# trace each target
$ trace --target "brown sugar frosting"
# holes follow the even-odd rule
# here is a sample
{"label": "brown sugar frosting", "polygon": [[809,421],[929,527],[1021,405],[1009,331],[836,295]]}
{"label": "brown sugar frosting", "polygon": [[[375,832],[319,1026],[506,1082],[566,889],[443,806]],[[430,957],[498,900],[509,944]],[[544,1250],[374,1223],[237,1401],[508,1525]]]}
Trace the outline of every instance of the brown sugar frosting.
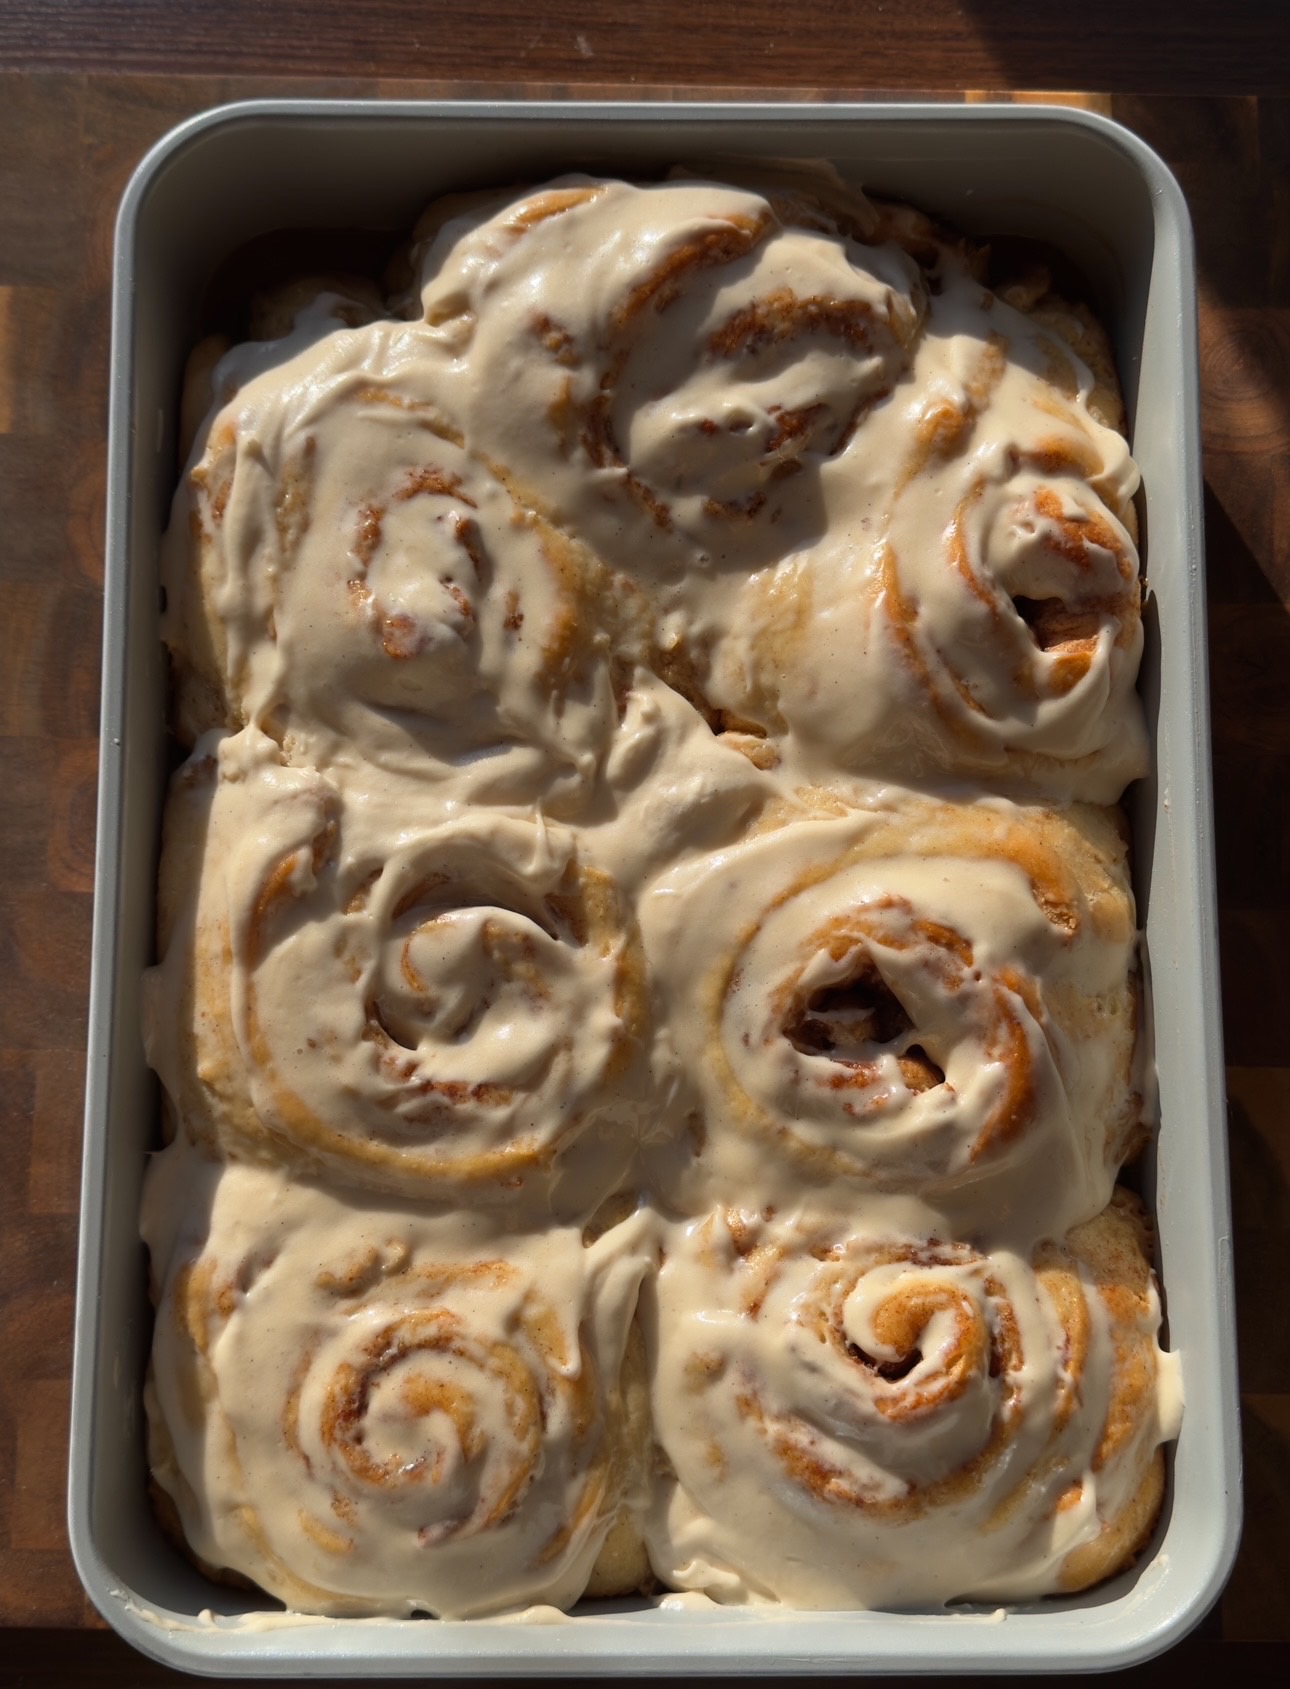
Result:
{"label": "brown sugar frosting", "polygon": [[[728,1598],[773,1599],[805,1607],[904,1606],[1080,1587],[1109,1571],[1153,1516],[1162,1485],[1158,1440],[1174,1430],[1174,1413],[1153,1343],[1159,1308],[1141,1257],[1140,1216],[1123,1196],[1105,1214],[1029,1260],[1019,1254],[856,1226],[721,1209],[673,1239],[656,1282],[654,1418],[667,1466],[654,1495],[649,1544],[666,1580]],[[1127,1247],[1119,1275],[1108,1292],[1105,1263]]]}
{"label": "brown sugar frosting", "polygon": [[393,1194],[485,1199],[546,1171],[562,1148],[631,1086],[629,1070],[648,1034],[643,961],[631,918],[609,875],[581,861],[569,830],[482,809],[413,819],[403,785],[354,792],[314,771],[284,765],[273,742],[249,730],[206,742],[173,791],[170,812],[170,862],[205,854],[206,874],[166,873],[167,952],[150,985],[152,1001],[170,1011],[152,1016],[151,1057],[194,1134],[244,1155],[272,1156]]}
{"label": "brown sugar frosting", "polygon": [[248,1580],[305,1613],[474,1615],[661,1588],[810,1607],[923,1606],[1079,1589],[1127,1567],[1151,1534],[1179,1409],[1141,1207],[1115,1184],[1152,1115],[1122,791],[1145,766],[1134,469],[1102,330],[1033,279],[991,292],[982,254],[907,208],[875,204],[822,168],[771,167],[643,184],[582,176],[432,206],[411,244],[404,317],[329,279],[261,303],[252,341],[195,356],[190,412],[206,406],[177,495],[163,563],[177,735],[189,753],[169,797],[159,885],[159,958],[144,987],[148,1050],[166,1093],[167,1136],[144,1200],[158,1322],[148,1394],[151,1462],[163,1516],[212,1575]]}
{"label": "brown sugar frosting", "polygon": [[1135,931],[1121,835],[1097,810],[1022,811],[1005,802],[967,806],[887,794],[867,811],[801,818],[661,878],[642,904],[646,939],[669,994],[680,1055],[702,1098],[710,1194],[738,1190],[767,1150],[791,1164],[805,1189],[825,1184],[846,1201],[874,1191],[907,1191],[940,1208],[952,1236],[1034,1234],[1035,1217],[1060,1230],[1106,1205],[1119,1167],[1142,1131],[1145,1080],[1136,1055]]}
{"label": "brown sugar frosting", "polygon": [[590,1248],[565,1227],[501,1237],[463,1215],[429,1217],[405,1205],[372,1206],[287,1178],[279,1168],[211,1164],[179,1141],[163,1153],[150,1178],[143,1219],[158,1284],[157,1328],[150,1384],[153,1470],[172,1496],[190,1547],[209,1567],[238,1569],[293,1607],[340,1616],[419,1611],[458,1617],[537,1599],[566,1604],[581,1595],[603,1543],[631,1495],[637,1467],[623,1375],[630,1316],[644,1261],[617,1234]]}

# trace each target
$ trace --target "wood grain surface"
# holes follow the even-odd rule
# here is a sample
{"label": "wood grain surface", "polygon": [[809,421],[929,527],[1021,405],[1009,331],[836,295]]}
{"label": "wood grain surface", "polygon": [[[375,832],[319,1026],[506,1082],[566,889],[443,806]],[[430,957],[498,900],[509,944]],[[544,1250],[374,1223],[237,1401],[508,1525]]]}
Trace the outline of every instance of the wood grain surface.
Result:
{"label": "wood grain surface", "polygon": [[[65,0],[42,7],[0,2],[0,849],[0,1336],[0,1681],[26,1684],[183,1682],[101,1631],[70,1565],[64,1520],[69,1371],[93,857],[111,238],[117,198],[143,150],[182,116],[228,99],[264,93],[394,95],[692,92],[728,84],[853,98],[861,87],[1070,86],[1077,70],[1120,93],[1096,103],[1140,133],[1177,171],[1191,204],[1198,240],[1214,763],[1247,1494],[1243,1550],[1223,1601],[1195,1636],[1137,1680],[1172,1683],[1183,1669],[1267,1681],[1290,1656],[1290,1302],[1283,1280],[1290,1243],[1290,229],[1290,38],[1284,7],[1249,5],[1220,29],[1194,4],[1162,62],[1131,32],[1112,68],[1088,56],[1082,21],[1129,7],[1085,6],[1076,44],[1048,8],[934,0],[924,38],[888,18],[881,4],[827,7],[834,33],[850,12],[864,11],[873,53],[831,53],[826,36],[757,57],[783,9],[754,0],[690,15],[677,3],[641,6],[638,35],[623,34],[623,5],[369,5],[362,47],[347,8],[322,6],[312,35],[303,4],[279,0],[267,52],[235,21],[267,8],[225,0],[218,43],[199,43],[195,7]],[[312,72],[307,78],[241,74],[251,65]],[[740,54],[724,59],[734,17],[745,20]],[[403,20],[399,52],[383,19]],[[675,49],[682,15],[691,36]]]}
{"label": "wood grain surface", "polygon": [[1027,88],[1189,93],[1290,93],[1284,0],[1242,0],[1212,9],[1201,0],[961,0],[709,0],[686,6],[671,0],[368,0],[222,0],[216,25],[209,10],[176,0],[6,0],[0,6],[0,63],[27,68],[149,71],[199,68],[208,73],[475,79],[487,74],[519,82],[706,84],[820,90],[839,85],[887,89]]}

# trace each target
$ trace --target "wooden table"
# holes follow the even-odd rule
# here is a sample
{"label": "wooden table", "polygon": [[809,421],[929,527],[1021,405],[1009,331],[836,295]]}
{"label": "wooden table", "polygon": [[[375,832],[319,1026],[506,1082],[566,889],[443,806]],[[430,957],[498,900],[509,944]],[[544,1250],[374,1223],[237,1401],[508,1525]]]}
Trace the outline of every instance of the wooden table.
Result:
{"label": "wooden table", "polygon": [[145,147],[182,117],[220,101],[258,94],[612,96],[747,91],[836,98],[862,93],[1089,87],[1114,91],[1095,102],[1152,143],[1180,176],[1195,217],[1201,281],[1201,356],[1219,881],[1247,1491],[1242,1556],[1221,1605],[1193,1638],[1137,1679],[1172,1683],[1184,1669],[1261,1682],[1290,1658],[1290,1302],[1284,1275],[1290,1240],[1290,274],[1290,16],[1269,0],[1222,19],[1205,4],[1087,0],[1079,6],[948,0],[907,8],[882,0],[716,0],[705,8],[673,0],[582,7],[569,0],[372,0],[371,5],[224,0],[217,28],[208,9],[156,0],[0,0],[0,555],[5,613],[0,636],[0,1333],[0,1682],[179,1683],[100,1628],[70,1565],[64,1524],[66,1443],[93,853],[111,234],[119,192]]}

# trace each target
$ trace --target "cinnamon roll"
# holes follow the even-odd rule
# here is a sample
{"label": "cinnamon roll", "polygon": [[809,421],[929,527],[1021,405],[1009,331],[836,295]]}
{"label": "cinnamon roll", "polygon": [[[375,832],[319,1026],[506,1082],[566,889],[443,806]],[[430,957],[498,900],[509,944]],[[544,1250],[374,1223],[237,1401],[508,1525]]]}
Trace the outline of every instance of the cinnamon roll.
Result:
{"label": "cinnamon roll", "polygon": [[[183,1119],[204,1139],[322,1169],[363,1186],[441,1197],[509,1190],[550,1169],[559,1152],[617,1101],[633,1107],[632,1072],[648,1027],[639,942],[611,877],[581,862],[572,836],[555,827],[484,812],[419,821],[403,812],[401,790],[346,792],[320,774],[283,765],[270,741],[242,734],[210,746],[179,773],[171,802],[163,887],[162,958],[148,989],[150,1056]],[[194,883],[187,866],[203,848],[211,870]]]}
{"label": "cinnamon roll", "polygon": [[540,1236],[497,1236],[463,1216],[433,1221],[407,1206],[380,1208],[342,1200],[269,1169],[205,1163],[180,1141],[164,1152],[151,1175],[143,1213],[159,1304],[148,1399],[153,1470],[196,1557],[210,1570],[248,1578],[294,1608],[338,1615],[431,1613],[459,1618],[544,1601],[566,1606],[582,1594],[608,1536],[637,1502],[639,1426],[631,1424],[622,1365],[643,1257],[616,1233],[586,1248],[576,1232],[552,1228]]}
{"label": "cinnamon roll", "polygon": [[659,1272],[652,1335],[656,1362],[653,1406],[664,1469],[647,1539],[660,1578],[723,1600],[776,1600],[811,1608],[935,1604],[958,1598],[1015,1599],[1075,1586],[1126,1566],[1150,1533],[1161,1495],[1160,1442],[1176,1430],[1175,1380],[1157,1345],[1159,1308],[1145,1254],[1141,1212],[1130,1198],[1119,1197],[1104,1215],[1029,1259],[1008,1251],[887,1233],[862,1221],[850,1227],[726,1208],[673,1235]]}
{"label": "cinnamon roll", "polygon": [[1028,1224],[1034,1201],[1062,1228],[1104,1207],[1120,1163],[1139,1139],[1145,1101],[1136,1043],[1135,931],[1121,835],[1099,811],[1042,812],[1000,804],[962,808],[907,796],[864,812],[790,821],[663,879],[644,906],[645,937],[677,1005],[672,1024],[683,1067],[693,1076],[707,1136],[700,1202],[710,1201],[710,1181],[741,1190],[771,1149],[793,1178],[920,1194],[969,1232],[987,1215],[995,1225]]}
{"label": "cinnamon roll", "polygon": [[1096,378],[1069,346],[987,292],[947,256],[905,387],[869,417],[852,449],[826,477],[831,519],[825,538],[748,581],[730,611],[734,635],[717,648],[707,685],[712,703],[751,719],[782,738],[806,768],[903,778],[958,773],[986,777],[1002,788],[1110,803],[1146,768],[1146,735],[1134,690],[1142,640],[1134,494],[1138,477],[1122,435],[1097,420],[1108,412]]}
{"label": "cinnamon roll", "polygon": [[496,210],[487,205],[441,222],[418,256],[425,323],[465,377],[453,398],[468,432],[549,515],[625,570],[659,588],[686,570],[744,569],[782,555],[824,527],[817,469],[844,449],[868,414],[906,373],[927,301],[919,267],[896,246],[864,244],[878,220],[861,195],[828,178],[831,196],[781,184],[762,191],[694,177],[642,185],[567,176]]}
{"label": "cinnamon roll", "polygon": [[177,726],[189,743],[208,728],[252,723],[282,744],[293,761],[324,766],[358,757],[428,778],[438,769],[491,795],[487,775],[511,797],[585,784],[613,729],[614,699],[604,652],[605,607],[619,604],[603,564],[514,498],[463,441],[444,409],[415,325],[379,321],[319,334],[323,295],[286,340],[237,349],[216,366],[213,381],[227,400],[209,419],[199,452],[179,490],[164,550],[165,632],[178,672]]}

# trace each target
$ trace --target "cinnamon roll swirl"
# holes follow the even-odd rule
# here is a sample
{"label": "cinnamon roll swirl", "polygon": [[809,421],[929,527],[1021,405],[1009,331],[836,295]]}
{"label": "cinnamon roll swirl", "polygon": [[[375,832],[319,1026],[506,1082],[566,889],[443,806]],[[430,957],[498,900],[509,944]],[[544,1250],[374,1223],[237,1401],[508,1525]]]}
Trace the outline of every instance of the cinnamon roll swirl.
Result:
{"label": "cinnamon roll swirl", "polygon": [[1139,479],[1122,435],[1097,420],[1107,409],[1095,376],[1070,347],[987,292],[946,254],[937,273],[940,285],[914,357],[908,385],[867,419],[861,436],[827,483],[832,521],[826,538],[748,581],[730,614],[739,633],[717,649],[707,685],[710,699],[780,735],[809,769],[906,778],[956,772],[988,777],[996,786],[1111,803],[1146,769],[1146,733],[1134,689],[1142,644],[1139,569],[1133,496]]}
{"label": "cinnamon roll swirl", "polygon": [[178,672],[177,724],[189,743],[208,728],[250,723],[274,737],[294,760],[322,766],[359,757],[427,777],[447,769],[460,784],[499,778],[508,797],[586,783],[612,731],[615,710],[601,623],[616,600],[603,564],[514,499],[448,419],[416,326],[382,321],[326,332],[309,311],[286,340],[236,349],[215,368],[214,383],[229,396],[205,428],[200,451],[181,485],[164,548],[165,632]]}
{"label": "cinnamon roll swirl", "polygon": [[627,1515],[639,1474],[621,1370],[643,1258],[616,1234],[585,1248],[577,1233],[554,1228],[539,1236],[495,1236],[462,1215],[436,1222],[407,1207],[378,1208],[343,1201],[266,1168],[204,1163],[180,1142],[165,1151],[151,1175],[143,1216],[159,1302],[148,1399],[153,1467],[195,1555],[211,1570],[244,1576],[299,1610],[339,1615],[431,1613],[458,1618],[546,1601],[565,1606],[582,1594],[609,1532]]}
{"label": "cinnamon roll swirl", "polygon": [[697,178],[643,185],[567,176],[496,210],[488,206],[440,222],[419,255],[422,310],[430,332],[469,375],[455,401],[468,431],[549,514],[622,568],[658,586],[687,569],[747,568],[781,555],[825,523],[814,471],[843,450],[865,417],[905,374],[927,302],[919,269],[899,247],[863,244],[878,220],[861,196],[830,177],[831,199],[802,185],[760,191]]}
{"label": "cinnamon roll swirl", "polygon": [[1160,1441],[1174,1432],[1174,1380],[1156,1342],[1159,1308],[1146,1259],[1140,1209],[1121,1196],[1102,1217],[1028,1259],[1010,1252],[887,1233],[862,1221],[853,1228],[725,1208],[673,1236],[657,1279],[654,1415],[667,1472],[649,1526],[650,1555],[664,1580],[723,1600],[770,1599],[812,1608],[938,1603],[957,1598],[1018,1598],[1074,1586],[1127,1565],[1151,1530],[1161,1493]]}
{"label": "cinnamon roll swirl", "polygon": [[986,1215],[995,1225],[1028,1224],[1033,1200],[1062,1228],[1097,1212],[1108,1201],[1116,1169],[1137,1140],[1144,1112],[1143,1078],[1137,1060],[1133,907],[1120,834],[1099,811],[1028,811],[1002,803],[965,809],[907,796],[889,807],[827,819],[789,821],[662,880],[645,909],[645,934],[678,1004],[671,1024],[684,1067],[695,1077],[711,1180],[743,1190],[742,1160],[771,1148],[796,1175],[824,1186],[839,1179],[880,1191],[917,1192],[969,1233]]}
{"label": "cinnamon roll swirl", "polygon": [[[402,810],[402,791],[347,793],[320,774],[284,766],[270,741],[242,734],[209,747],[176,778],[165,860],[178,885],[163,885],[163,957],[149,988],[150,1055],[181,1115],[204,1139],[322,1169],[363,1186],[434,1196],[509,1189],[550,1168],[559,1152],[618,1099],[631,1107],[632,1071],[648,1026],[639,944],[611,877],[581,862],[572,836],[555,827],[483,812],[419,822]],[[214,869],[193,885],[184,866],[202,846]]]}

